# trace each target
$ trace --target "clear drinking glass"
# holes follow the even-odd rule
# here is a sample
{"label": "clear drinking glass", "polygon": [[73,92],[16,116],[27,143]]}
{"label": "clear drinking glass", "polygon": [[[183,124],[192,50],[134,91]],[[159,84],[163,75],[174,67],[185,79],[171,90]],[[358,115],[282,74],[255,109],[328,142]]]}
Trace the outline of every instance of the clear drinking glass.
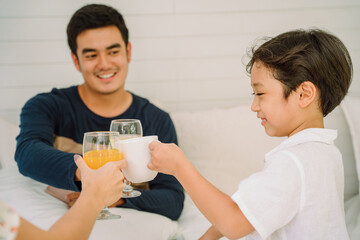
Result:
{"label": "clear drinking glass", "polygon": [[[120,141],[123,140],[131,138],[142,137],[143,134],[142,127],[140,120],[136,119],[118,119],[116,120],[112,120],[110,127],[110,131],[114,131],[119,133],[120,135]],[[126,179],[125,178],[122,198],[130,198],[137,197],[141,195],[141,192],[133,189],[132,185],[131,187],[131,182]]]}
{"label": "clear drinking glass", "polygon": [[[123,159],[123,154],[116,147],[117,142],[120,141],[120,136],[118,132],[102,131],[104,132],[88,132],[84,134],[83,143],[83,158],[88,166],[92,169],[97,169],[101,167],[110,161],[117,161]],[[116,219],[121,218],[120,215],[113,214],[105,207],[98,216],[97,220]]]}

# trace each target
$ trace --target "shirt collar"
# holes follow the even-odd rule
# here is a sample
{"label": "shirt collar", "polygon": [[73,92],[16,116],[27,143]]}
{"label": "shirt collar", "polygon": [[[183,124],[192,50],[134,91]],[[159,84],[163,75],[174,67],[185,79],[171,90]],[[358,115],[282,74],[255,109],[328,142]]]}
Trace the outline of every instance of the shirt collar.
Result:
{"label": "shirt collar", "polygon": [[279,145],[266,154],[266,156],[270,155],[283,149],[286,148],[303,143],[308,142],[321,142],[327,144],[333,145],[334,141],[337,137],[337,130],[328,129],[320,128],[309,128],[301,131],[293,135],[285,140]]}

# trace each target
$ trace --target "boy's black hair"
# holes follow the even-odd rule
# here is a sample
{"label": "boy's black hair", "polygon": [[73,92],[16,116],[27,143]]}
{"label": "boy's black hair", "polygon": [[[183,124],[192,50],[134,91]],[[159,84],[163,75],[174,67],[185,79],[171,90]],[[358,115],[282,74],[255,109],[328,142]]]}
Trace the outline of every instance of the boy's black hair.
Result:
{"label": "boy's black hair", "polygon": [[317,87],[320,93],[320,108],[324,116],[331,112],[343,99],[347,93],[351,82],[353,69],[351,59],[349,53],[344,45],[339,38],[329,33],[319,29],[302,30],[300,29],[281,34],[267,41],[257,48],[253,47],[251,59],[247,65],[247,70],[250,74],[254,63],[260,61],[272,71],[274,78],[280,81],[284,86],[284,94],[286,99],[303,81],[310,81]]}

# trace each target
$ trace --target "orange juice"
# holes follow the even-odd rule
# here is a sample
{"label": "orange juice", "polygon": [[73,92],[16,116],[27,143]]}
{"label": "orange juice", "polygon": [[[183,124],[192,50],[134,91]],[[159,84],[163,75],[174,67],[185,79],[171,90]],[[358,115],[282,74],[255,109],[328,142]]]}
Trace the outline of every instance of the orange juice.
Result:
{"label": "orange juice", "polygon": [[92,169],[97,169],[101,167],[107,163],[107,162],[114,161],[122,160],[123,158],[123,153],[116,149],[102,149],[98,150],[92,150],[88,152],[85,153],[83,157],[88,166]]}

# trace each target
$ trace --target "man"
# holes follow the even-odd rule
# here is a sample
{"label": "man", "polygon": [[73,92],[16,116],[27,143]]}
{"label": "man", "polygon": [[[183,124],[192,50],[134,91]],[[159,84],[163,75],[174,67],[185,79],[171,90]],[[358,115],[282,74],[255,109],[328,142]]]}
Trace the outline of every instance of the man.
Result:
{"label": "man", "polygon": [[[108,130],[112,119],[140,119],[144,135],[158,135],[160,142],[177,143],[175,128],[168,114],[153,105],[147,100],[125,90],[124,86],[128,71],[128,65],[131,59],[131,44],[128,40],[128,31],[123,18],[119,12],[112,8],[104,5],[92,4],[80,8],[72,17],[67,27],[68,43],[70,47],[72,59],[76,68],[82,75],[84,79],[84,83],[80,85],[62,89],[54,89],[49,93],[39,94],[28,101],[23,108],[20,118],[21,122],[20,126],[21,130],[17,140],[17,147],[15,156],[20,172],[24,175],[58,188],[67,189],[77,191],[81,190],[81,177],[73,159],[74,153],[81,153],[84,132],[104,130]],[[128,199],[121,199],[117,202],[117,206],[136,209],[160,214],[175,220],[179,217],[183,207],[184,194],[181,186],[176,179],[171,176],[159,173],[156,178],[147,184],[147,190],[143,190],[140,197]]]}

